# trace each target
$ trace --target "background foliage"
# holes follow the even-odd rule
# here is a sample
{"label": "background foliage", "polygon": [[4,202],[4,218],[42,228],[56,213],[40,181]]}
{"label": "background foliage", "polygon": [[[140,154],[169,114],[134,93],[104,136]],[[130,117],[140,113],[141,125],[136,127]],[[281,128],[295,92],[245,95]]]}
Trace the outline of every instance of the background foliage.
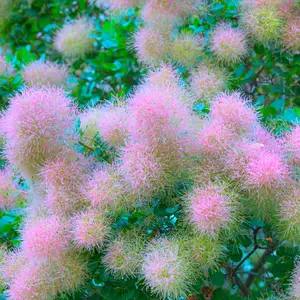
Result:
{"label": "background foliage", "polygon": [[[98,8],[83,0],[62,0],[52,1],[34,0],[30,6],[27,1],[19,1],[10,18],[1,29],[1,46],[6,58],[14,67],[13,73],[0,76],[0,104],[3,109],[7,104],[9,96],[23,87],[21,72],[23,66],[38,59],[62,62],[63,58],[53,49],[52,43],[55,32],[64,23],[83,15],[94,21],[96,30],[93,35],[96,51],[84,58],[68,61],[71,75],[68,81],[68,89],[83,110],[87,106],[93,106],[106,100],[111,100],[115,96],[124,96],[129,94],[145,73],[143,66],[139,65],[133,52],[129,50],[128,40],[140,23],[137,11],[130,10],[118,16],[111,16],[109,12]],[[250,285],[251,299],[257,299],[263,295],[267,298],[277,292],[286,289],[298,251],[276,243],[276,251],[262,258],[263,254],[275,245],[276,237],[270,228],[258,220],[249,220],[245,225],[248,235],[239,237],[237,244],[231,243],[226,246],[229,250],[221,269],[216,273],[209,274],[210,281],[199,282],[195,288],[195,292],[189,299],[242,299],[238,286],[238,278],[245,279],[249,271],[253,272],[253,284]],[[240,89],[252,98],[255,105],[259,107],[265,122],[275,132],[279,134],[288,129],[291,124],[299,124],[300,112],[299,82],[300,66],[300,55],[262,45],[255,45],[248,57],[239,64],[227,69],[229,75],[228,90]],[[73,295],[69,295],[67,299],[156,299],[146,291],[140,288],[138,279],[116,280],[105,272],[100,263],[101,258],[97,252],[90,256],[90,271],[93,275],[93,280],[89,282],[84,290]],[[149,240],[158,233],[172,230],[180,216],[179,206],[164,207],[158,198],[154,206],[137,210],[131,214],[124,212],[115,221],[115,228],[130,228],[135,225],[153,220],[148,230]],[[207,11],[204,17],[192,16],[184,26],[185,30],[203,34],[207,38],[217,23],[224,19],[237,26],[238,4],[236,0],[208,1]],[[24,212],[21,207],[13,211],[0,213],[0,233],[1,243],[7,243],[11,249],[18,244],[18,230]],[[108,159],[100,140],[93,154],[100,159]],[[200,103],[194,107],[199,114],[207,113],[206,103]],[[178,72],[185,78],[189,75],[187,69],[179,68]],[[90,152],[89,149],[82,147],[82,151]],[[262,263],[262,268],[254,269]],[[207,56],[211,55],[207,49]],[[232,266],[229,270],[228,263]]]}

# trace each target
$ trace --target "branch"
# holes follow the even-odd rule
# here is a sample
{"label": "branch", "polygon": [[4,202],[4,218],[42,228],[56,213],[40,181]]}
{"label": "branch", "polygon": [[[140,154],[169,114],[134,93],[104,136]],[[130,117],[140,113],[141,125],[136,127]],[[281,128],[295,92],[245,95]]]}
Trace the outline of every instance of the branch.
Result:
{"label": "branch", "polygon": [[275,250],[276,246],[277,245],[269,245],[271,246],[267,249],[265,251],[256,264],[249,275],[245,283],[245,285],[248,289],[249,288],[253,281],[255,277],[255,275],[251,273],[258,273],[259,270],[263,267],[266,262],[266,258],[270,255],[271,255],[274,250]]}
{"label": "branch", "polygon": [[237,274],[235,274],[234,277],[236,285],[238,286],[241,292],[243,297],[245,297],[249,296],[249,292],[248,288],[241,280]]}

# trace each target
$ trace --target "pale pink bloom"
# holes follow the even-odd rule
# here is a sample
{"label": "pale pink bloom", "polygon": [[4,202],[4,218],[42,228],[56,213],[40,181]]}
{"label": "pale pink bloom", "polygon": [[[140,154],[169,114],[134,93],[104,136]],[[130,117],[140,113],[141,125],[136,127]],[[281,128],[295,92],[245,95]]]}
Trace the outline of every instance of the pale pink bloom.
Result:
{"label": "pale pink bloom", "polygon": [[75,244],[80,247],[90,250],[95,247],[102,247],[109,230],[109,225],[107,221],[105,216],[98,210],[94,209],[90,209],[75,217],[73,223],[72,227],[72,231],[74,238]]}
{"label": "pale pink bloom", "polygon": [[116,168],[112,167],[104,167],[95,171],[92,177],[89,181],[85,189],[85,193],[92,206],[96,207],[100,207],[101,209],[105,209],[113,207],[115,208],[117,205],[124,192],[123,186],[120,181],[119,175]]}
{"label": "pale pink bloom", "polygon": [[8,290],[9,297],[13,300],[48,300],[53,299],[60,293],[73,293],[81,287],[86,278],[87,273],[86,264],[78,255],[71,253],[65,256],[61,256],[54,260],[50,260],[30,261],[21,266],[12,281]]}
{"label": "pale pink bloom", "polygon": [[148,84],[162,88],[167,88],[173,90],[173,91],[177,98],[187,105],[192,106],[195,101],[194,97],[188,91],[182,81],[179,74],[177,74],[175,69],[172,65],[162,64],[159,68],[149,72],[148,76],[145,79],[145,84]]}
{"label": "pale pink bloom", "polygon": [[139,61],[147,65],[153,66],[158,65],[164,60],[165,60],[168,49],[170,42],[168,32],[167,34],[157,29],[150,27],[142,27],[134,34],[134,40],[133,47],[137,54]]}
{"label": "pale pink bloom", "polygon": [[10,285],[11,281],[17,278],[19,272],[22,267],[29,262],[29,260],[27,256],[24,252],[25,251],[20,251],[20,249],[16,250],[18,251],[8,252],[5,256],[4,254],[4,259],[2,264],[1,265],[0,270],[1,274],[1,278],[4,282],[5,284]]}
{"label": "pale pink bloom", "polygon": [[296,300],[300,299],[300,264],[296,264],[296,266],[292,277],[292,281],[290,286],[289,289],[289,296],[292,298],[288,298],[292,300]]}
{"label": "pale pink bloom", "polygon": [[246,8],[257,8],[263,6],[267,6],[265,7],[272,6],[278,7],[282,0],[243,0],[242,2],[242,6]]}
{"label": "pale pink bloom", "polygon": [[188,197],[190,202],[189,211],[189,215],[190,221],[199,232],[211,236],[216,236],[220,230],[227,227],[230,222],[232,217],[230,203],[230,199],[225,195],[220,187],[214,186],[211,184],[207,185],[202,188],[199,187],[194,189]]}
{"label": "pale pink bloom", "polygon": [[147,22],[152,24],[161,26],[164,24],[178,24],[181,20],[183,10],[178,5],[178,0],[148,0],[142,9],[141,13],[143,20]]}
{"label": "pale pink bloom", "polygon": [[226,151],[230,149],[231,145],[237,140],[237,136],[231,129],[224,125],[224,123],[217,120],[212,120],[214,121],[206,122],[203,126],[198,137],[198,141],[199,149],[203,154],[211,156],[216,156],[218,157],[223,155]]}
{"label": "pale pink bloom", "polygon": [[159,189],[163,184],[164,180],[163,173],[164,175],[163,167],[159,160],[152,149],[147,144],[130,142],[125,145],[122,149],[122,152],[120,157],[121,163],[120,167],[120,171],[124,178],[124,181],[128,184],[130,189],[139,194],[143,196]]}
{"label": "pale pink bloom", "polygon": [[211,110],[211,116],[215,119],[221,122],[230,128],[234,131],[240,134],[247,133],[251,130],[253,130],[254,126],[258,123],[258,118],[254,108],[250,106],[250,100],[242,97],[240,93],[235,92],[231,94],[223,93],[215,98],[212,103]]}
{"label": "pale pink bloom", "polygon": [[17,190],[17,188],[12,179],[13,175],[10,169],[4,169],[0,171],[0,206],[2,209],[9,208],[13,208],[15,205],[18,199],[17,198],[19,194]]}
{"label": "pale pink bloom", "polygon": [[154,241],[146,250],[143,263],[142,264],[142,275],[145,281],[146,286],[154,293],[165,299],[169,297],[172,298],[179,299],[180,296],[184,296],[187,292],[191,283],[189,264],[180,255],[181,253],[177,242],[163,238],[159,239]]}
{"label": "pale pink bloom", "polygon": [[225,88],[226,82],[226,78],[224,73],[222,70],[215,67],[211,67],[201,64],[196,70],[192,72],[191,77],[190,84],[192,92],[197,98],[197,100],[204,100],[209,101],[213,99],[218,93],[222,92]]}
{"label": "pale pink bloom", "polygon": [[289,178],[289,171],[287,166],[281,156],[278,154],[262,147],[259,151],[252,151],[247,153],[248,156],[247,159],[248,160],[246,168],[246,185],[258,192],[263,192],[267,193],[276,192],[286,184]]}
{"label": "pale pink bloom", "polygon": [[[299,245],[300,223],[300,189],[296,187],[290,187],[287,191],[283,196],[283,200],[280,204],[280,207],[278,215],[279,217],[279,222],[278,226],[281,231],[282,237],[293,245]],[[293,184],[296,185],[296,182]]]}
{"label": "pale pink bloom", "polygon": [[31,259],[54,258],[59,256],[67,252],[70,248],[70,234],[68,228],[68,224],[56,216],[49,216],[51,217],[39,218],[35,220],[31,220],[27,223],[22,231],[22,241],[23,239],[22,247],[27,256]]}
{"label": "pale pink bloom", "polygon": [[123,143],[127,135],[127,120],[128,116],[125,107],[117,106],[108,106],[102,108],[97,121],[97,124],[101,138],[108,144],[113,146],[117,146]]}
{"label": "pale pink bloom", "polygon": [[84,18],[80,18],[73,23],[65,24],[56,34],[54,42],[54,46],[58,52],[67,57],[73,57],[77,58],[86,56],[86,55],[94,50],[93,46],[94,42],[93,38],[90,36],[94,29],[92,23],[88,22]]}
{"label": "pale pink bloom", "polygon": [[298,165],[300,165],[300,126],[296,126],[291,133],[287,134],[286,138],[285,139],[285,146],[288,152],[291,156],[291,161]]}
{"label": "pale pink bloom", "polygon": [[280,4],[280,9],[283,14],[285,17],[289,17],[293,15],[297,9],[295,6],[296,2],[295,0],[282,0]]}
{"label": "pale pink bloom", "polygon": [[275,151],[275,152],[279,153],[283,151],[283,148],[279,140],[275,136],[260,125],[258,124],[255,128],[249,135],[249,139],[256,143],[262,144],[265,147],[271,151]]}
{"label": "pale pink bloom", "polygon": [[186,132],[191,114],[187,106],[178,99],[176,92],[171,88],[166,87],[162,88],[146,84],[139,88],[129,101],[128,111],[132,118],[130,128],[130,134],[135,140],[139,140],[143,139],[152,145],[169,141],[173,141],[181,136]]}
{"label": "pale pink bloom", "polygon": [[47,85],[56,86],[60,87],[65,85],[68,75],[68,70],[66,66],[57,64],[49,61],[48,62],[36,61],[26,66],[25,67],[23,73],[23,78],[25,82],[28,86],[32,86]]}
{"label": "pale pink bloom", "polygon": [[238,62],[247,54],[248,50],[246,38],[245,34],[241,29],[231,27],[229,24],[221,24],[215,28],[212,34],[211,48],[214,54],[218,60],[226,64],[233,64]]}
{"label": "pale pink bloom", "polygon": [[45,274],[45,271],[49,268],[43,268],[43,264],[27,264],[22,266],[16,277],[12,282],[8,290],[9,299],[14,300],[48,300],[53,298],[56,296],[56,292],[50,279],[46,280],[46,275],[51,276],[51,274]]}
{"label": "pale pink bloom", "polygon": [[142,1],[143,0],[105,0],[107,1],[100,0],[100,1],[98,0],[98,2],[102,1],[105,5],[106,3],[113,9],[125,9],[134,8],[140,5]]}
{"label": "pale pink bloom", "polygon": [[300,51],[300,17],[298,16],[296,17],[290,18],[285,25],[283,35],[283,42],[286,47],[294,51]]}
{"label": "pale pink bloom", "polygon": [[88,180],[89,176],[88,170],[90,163],[85,157],[77,153],[71,151],[67,151],[52,160],[48,161],[41,170],[41,175],[42,181],[41,186],[47,194],[45,201],[46,205],[56,214],[63,214],[70,215],[85,206],[86,202],[82,190],[82,185]]}
{"label": "pale pink bloom", "polygon": [[137,273],[141,263],[142,257],[141,253],[144,248],[144,238],[140,232],[131,231],[125,234],[123,233],[119,234],[116,238],[109,242],[104,256],[102,261],[107,271],[111,273],[115,278],[122,279],[125,277],[135,276]]}
{"label": "pale pink bloom", "polygon": [[24,177],[29,177],[36,176],[40,168],[46,160],[61,152],[64,148],[64,144],[69,143],[75,138],[72,129],[76,119],[76,109],[71,99],[66,97],[62,89],[50,87],[35,88],[25,89],[20,93],[11,98],[9,107],[0,120],[0,130],[7,140],[5,151],[6,157],[13,166],[17,167]]}

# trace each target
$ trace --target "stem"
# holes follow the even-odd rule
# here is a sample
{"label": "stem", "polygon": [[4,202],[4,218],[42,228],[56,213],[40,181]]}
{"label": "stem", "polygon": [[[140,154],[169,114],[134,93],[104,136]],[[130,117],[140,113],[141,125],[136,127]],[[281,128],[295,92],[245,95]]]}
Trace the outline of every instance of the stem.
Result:
{"label": "stem", "polygon": [[271,248],[266,249],[262,256],[260,258],[257,263],[251,271],[251,272],[248,277],[245,283],[245,285],[248,289],[249,288],[253,281],[255,277],[256,276],[251,273],[258,273],[259,270],[263,267],[266,262],[266,258],[270,255],[271,255],[274,250],[275,250],[275,246],[273,245],[269,247]]}
{"label": "stem", "polygon": [[238,286],[241,292],[243,297],[245,297],[249,296],[249,292],[248,288],[241,280],[237,274],[235,274],[234,277],[236,285]]}

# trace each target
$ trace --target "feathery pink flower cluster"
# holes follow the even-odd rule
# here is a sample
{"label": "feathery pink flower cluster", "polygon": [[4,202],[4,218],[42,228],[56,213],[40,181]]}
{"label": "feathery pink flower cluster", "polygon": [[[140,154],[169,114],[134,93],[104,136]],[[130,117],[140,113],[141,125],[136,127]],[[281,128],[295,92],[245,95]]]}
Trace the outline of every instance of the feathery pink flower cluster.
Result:
{"label": "feathery pink flower cluster", "polygon": [[65,85],[68,75],[68,68],[64,65],[59,65],[52,62],[48,62],[36,61],[26,66],[25,67],[23,73],[23,78],[27,86],[32,86],[47,85],[60,87]]}
{"label": "feathery pink flower cluster", "polygon": [[29,259],[40,258],[38,259],[49,258],[54,258],[63,254],[67,252],[70,248],[70,233],[68,229],[68,225],[56,216],[49,216],[51,217],[41,218],[36,220],[30,221],[25,226],[22,232],[22,238],[23,240],[22,247],[24,251]]}
{"label": "feathery pink flower cluster", "polygon": [[278,227],[282,237],[294,246],[298,245],[300,241],[300,189],[296,187],[293,187],[287,191],[284,195],[282,203],[280,203],[280,210],[278,214],[281,221]]}
{"label": "feathery pink flower cluster", "polygon": [[113,146],[117,146],[123,143],[127,135],[127,113],[125,107],[119,106],[111,106],[107,107],[102,107],[97,124],[101,138],[108,144]]}
{"label": "feathery pink flower cluster", "polygon": [[91,35],[93,31],[93,27],[91,23],[82,18],[75,21],[74,23],[66,24],[57,32],[54,42],[54,46],[58,52],[59,52],[64,56],[69,57],[73,57],[77,58],[79,57],[83,57],[87,54],[93,51],[93,42],[94,44],[93,38],[89,35]]}
{"label": "feathery pink flower cluster", "polygon": [[139,233],[135,232],[128,234],[120,234],[109,243],[106,250],[105,254],[103,258],[103,263],[107,270],[114,276],[118,278],[131,277],[137,275],[141,264],[142,258],[142,253],[141,253],[144,248],[144,237]]}
{"label": "feathery pink flower cluster", "polygon": [[201,64],[196,70],[192,72],[190,81],[190,85],[192,92],[197,98],[199,100],[211,101],[214,97],[225,89],[226,83],[226,76],[222,70],[215,67],[211,67]]}
{"label": "feathery pink flower cluster", "polygon": [[246,39],[244,32],[237,28],[233,28],[228,24],[221,24],[216,27],[212,34],[211,48],[216,57],[219,61],[230,65],[238,62],[247,54],[248,50]]}
{"label": "feathery pink flower cluster", "polygon": [[300,265],[298,264],[297,264],[294,271],[291,284],[289,288],[289,296],[291,300],[296,300],[300,298]]}
{"label": "feathery pink flower cluster", "polygon": [[92,177],[89,181],[87,185],[85,193],[87,198],[90,202],[93,207],[97,207],[103,210],[107,209],[116,208],[124,192],[123,186],[120,182],[119,175],[115,167],[104,167],[95,171]]}
{"label": "feathery pink flower cluster", "polygon": [[291,133],[287,135],[285,140],[286,144],[286,147],[288,152],[291,157],[291,161],[296,164],[299,165],[300,165],[300,126],[296,126]]}
{"label": "feathery pink flower cluster", "polygon": [[209,185],[202,188],[195,188],[189,196],[190,203],[189,210],[190,217],[190,221],[200,233],[209,235],[215,237],[222,228],[227,228],[232,219],[232,214],[231,210],[230,201],[220,188],[212,185]]}
{"label": "feathery pink flower cluster", "polygon": [[72,128],[76,117],[76,109],[71,100],[65,96],[63,90],[52,87],[41,87],[39,88],[33,88],[25,89],[20,93],[11,98],[9,107],[0,120],[1,134],[5,137],[7,141],[5,149],[5,154],[8,161],[19,170],[24,177],[29,179],[33,177],[37,176],[40,168],[46,160],[61,152],[65,144],[68,144],[73,138]]}
{"label": "feathery pink flower cluster", "polygon": [[142,27],[135,33],[134,38],[133,48],[134,48],[137,54],[139,61],[150,66],[155,66],[160,64],[160,62],[164,61],[168,51],[170,42],[169,32],[160,31],[156,28],[150,27]]}
{"label": "feathery pink flower cluster", "polygon": [[18,199],[19,192],[18,192],[17,188],[12,179],[13,175],[10,169],[5,169],[4,170],[0,170],[0,206],[2,209],[14,207]]}
{"label": "feathery pink flower cluster", "polygon": [[257,115],[254,110],[249,104],[249,100],[244,98],[238,93],[229,94],[223,93],[215,98],[212,104],[211,109],[211,114],[214,119],[219,121],[230,128],[235,132],[241,133],[244,132],[248,132],[258,123]]}
{"label": "feathery pink flower cluster", "polygon": [[85,199],[82,190],[82,186],[87,180],[89,175],[87,169],[89,165],[88,161],[86,159],[75,152],[67,151],[45,164],[41,171],[42,186],[46,194],[45,205],[54,213],[61,215],[70,215],[85,207]]}
{"label": "feathery pink flower cluster", "polygon": [[104,243],[104,240],[108,232],[107,222],[100,211],[94,209],[90,209],[75,217],[73,222],[72,229],[73,234],[75,243],[77,246],[82,247],[86,249],[92,249],[96,247],[102,247]]}
{"label": "feathery pink flower cluster", "polygon": [[286,47],[296,52],[298,51],[299,53],[300,49],[300,16],[295,16],[297,17],[291,17],[291,19],[288,19],[285,25],[283,35],[283,42]]}
{"label": "feathery pink flower cluster", "polygon": [[191,275],[189,272],[188,262],[184,260],[184,258],[180,256],[180,252],[179,245],[174,241],[164,238],[153,241],[153,245],[149,245],[142,264],[142,273],[147,287],[154,293],[161,295],[165,298],[171,297],[177,299],[181,296],[186,294],[189,287],[192,283]]}

